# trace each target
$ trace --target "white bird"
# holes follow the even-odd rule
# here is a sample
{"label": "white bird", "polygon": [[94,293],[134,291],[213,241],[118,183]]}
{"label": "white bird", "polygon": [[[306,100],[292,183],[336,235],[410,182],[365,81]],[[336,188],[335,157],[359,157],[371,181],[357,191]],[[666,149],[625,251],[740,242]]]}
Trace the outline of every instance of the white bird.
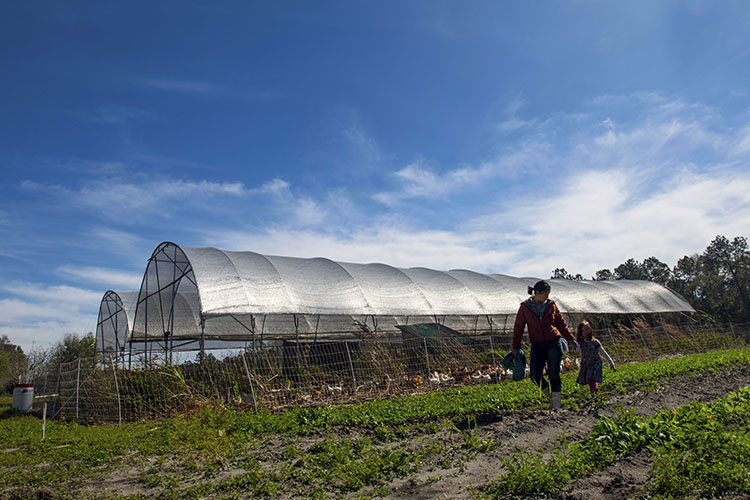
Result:
{"label": "white bird", "polygon": [[326,388],[329,392],[334,393],[340,393],[344,390],[343,389],[340,385],[336,386],[337,385],[332,386],[330,385],[326,385]]}

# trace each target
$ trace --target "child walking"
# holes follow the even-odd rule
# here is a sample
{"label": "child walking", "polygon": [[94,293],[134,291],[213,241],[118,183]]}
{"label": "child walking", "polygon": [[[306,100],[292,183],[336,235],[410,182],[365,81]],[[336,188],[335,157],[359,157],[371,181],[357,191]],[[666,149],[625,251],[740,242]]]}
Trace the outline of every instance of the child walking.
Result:
{"label": "child walking", "polygon": [[602,362],[600,354],[606,359],[613,371],[616,371],[615,366],[613,361],[602,345],[600,341],[592,336],[592,329],[589,321],[584,321],[578,325],[577,332],[578,347],[581,352],[581,363],[577,383],[581,385],[588,385],[593,395],[598,389],[598,383],[602,383]]}

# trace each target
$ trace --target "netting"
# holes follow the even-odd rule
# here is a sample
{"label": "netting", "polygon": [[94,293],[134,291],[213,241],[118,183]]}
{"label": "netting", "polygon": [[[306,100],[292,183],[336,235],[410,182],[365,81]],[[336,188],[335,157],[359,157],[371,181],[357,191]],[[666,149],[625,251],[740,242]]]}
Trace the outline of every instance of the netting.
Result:
{"label": "netting", "polygon": [[[54,366],[46,366],[35,374],[36,406],[46,401],[49,417],[88,422],[118,422],[169,416],[206,403],[229,405],[246,411],[276,410],[292,406],[313,406],[378,399],[470,384],[503,383],[510,377],[498,363],[510,347],[511,333],[500,333],[491,335],[449,335],[430,337],[408,336],[381,338],[352,338],[344,340],[286,341],[251,349],[237,350],[220,359],[209,354],[201,363],[193,360],[171,365],[166,358],[153,359],[139,358],[138,367],[129,369],[112,355],[102,356],[99,360],[83,359]],[[630,326],[607,327],[594,332],[617,363],[623,363],[746,345],[750,344],[750,325],[683,324],[678,326],[666,324],[649,325],[644,319],[635,319]],[[564,371],[575,366],[576,353],[568,353],[563,364]]]}

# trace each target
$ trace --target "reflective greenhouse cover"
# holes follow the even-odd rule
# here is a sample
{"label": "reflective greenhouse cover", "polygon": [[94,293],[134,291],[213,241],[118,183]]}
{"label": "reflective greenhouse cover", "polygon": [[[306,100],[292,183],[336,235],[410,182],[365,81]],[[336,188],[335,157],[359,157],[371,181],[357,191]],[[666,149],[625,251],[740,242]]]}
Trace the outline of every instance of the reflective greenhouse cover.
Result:
{"label": "reflective greenhouse cover", "polygon": [[[143,279],[133,323],[133,338],[181,337],[227,339],[259,333],[267,336],[315,333],[353,333],[361,325],[380,331],[395,330],[395,325],[437,320],[457,330],[476,330],[506,322],[528,296],[525,290],[539,278],[520,278],[497,274],[483,274],[467,270],[439,271],[420,267],[399,268],[380,263],[362,264],[338,262],[323,258],[300,258],[262,255],[254,252],[227,251],[214,248],[192,248],[164,242],[154,251]],[[548,280],[552,287],[551,297],[565,314],[639,314],[694,311],[684,299],[666,287],[647,281],[592,281]]]}
{"label": "reflective greenhouse cover", "polygon": [[134,316],[138,297],[138,292],[119,292],[110,290],[105,293],[100,303],[95,339],[97,352],[120,352],[131,338],[131,321]]}

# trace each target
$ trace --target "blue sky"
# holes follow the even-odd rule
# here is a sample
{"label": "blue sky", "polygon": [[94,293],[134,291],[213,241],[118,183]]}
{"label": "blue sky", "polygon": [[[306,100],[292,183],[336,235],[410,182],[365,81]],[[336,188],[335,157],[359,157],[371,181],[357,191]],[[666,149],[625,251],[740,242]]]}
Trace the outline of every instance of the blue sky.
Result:
{"label": "blue sky", "polygon": [[750,236],[750,13],[745,2],[664,1],[605,2],[466,2],[402,1],[170,2],[3,2],[0,6],[0,186],[0,332],[26,349],[57,342],[67,333],[93,331],[99,302],[105,290],[136,290],[150,253],[161,241],[290,256],[322,256],[337,260],[548,277],[556,266],[591,277],[599,269],[653,255],[673,266],[682,255],[701,252],[716,235]]}

